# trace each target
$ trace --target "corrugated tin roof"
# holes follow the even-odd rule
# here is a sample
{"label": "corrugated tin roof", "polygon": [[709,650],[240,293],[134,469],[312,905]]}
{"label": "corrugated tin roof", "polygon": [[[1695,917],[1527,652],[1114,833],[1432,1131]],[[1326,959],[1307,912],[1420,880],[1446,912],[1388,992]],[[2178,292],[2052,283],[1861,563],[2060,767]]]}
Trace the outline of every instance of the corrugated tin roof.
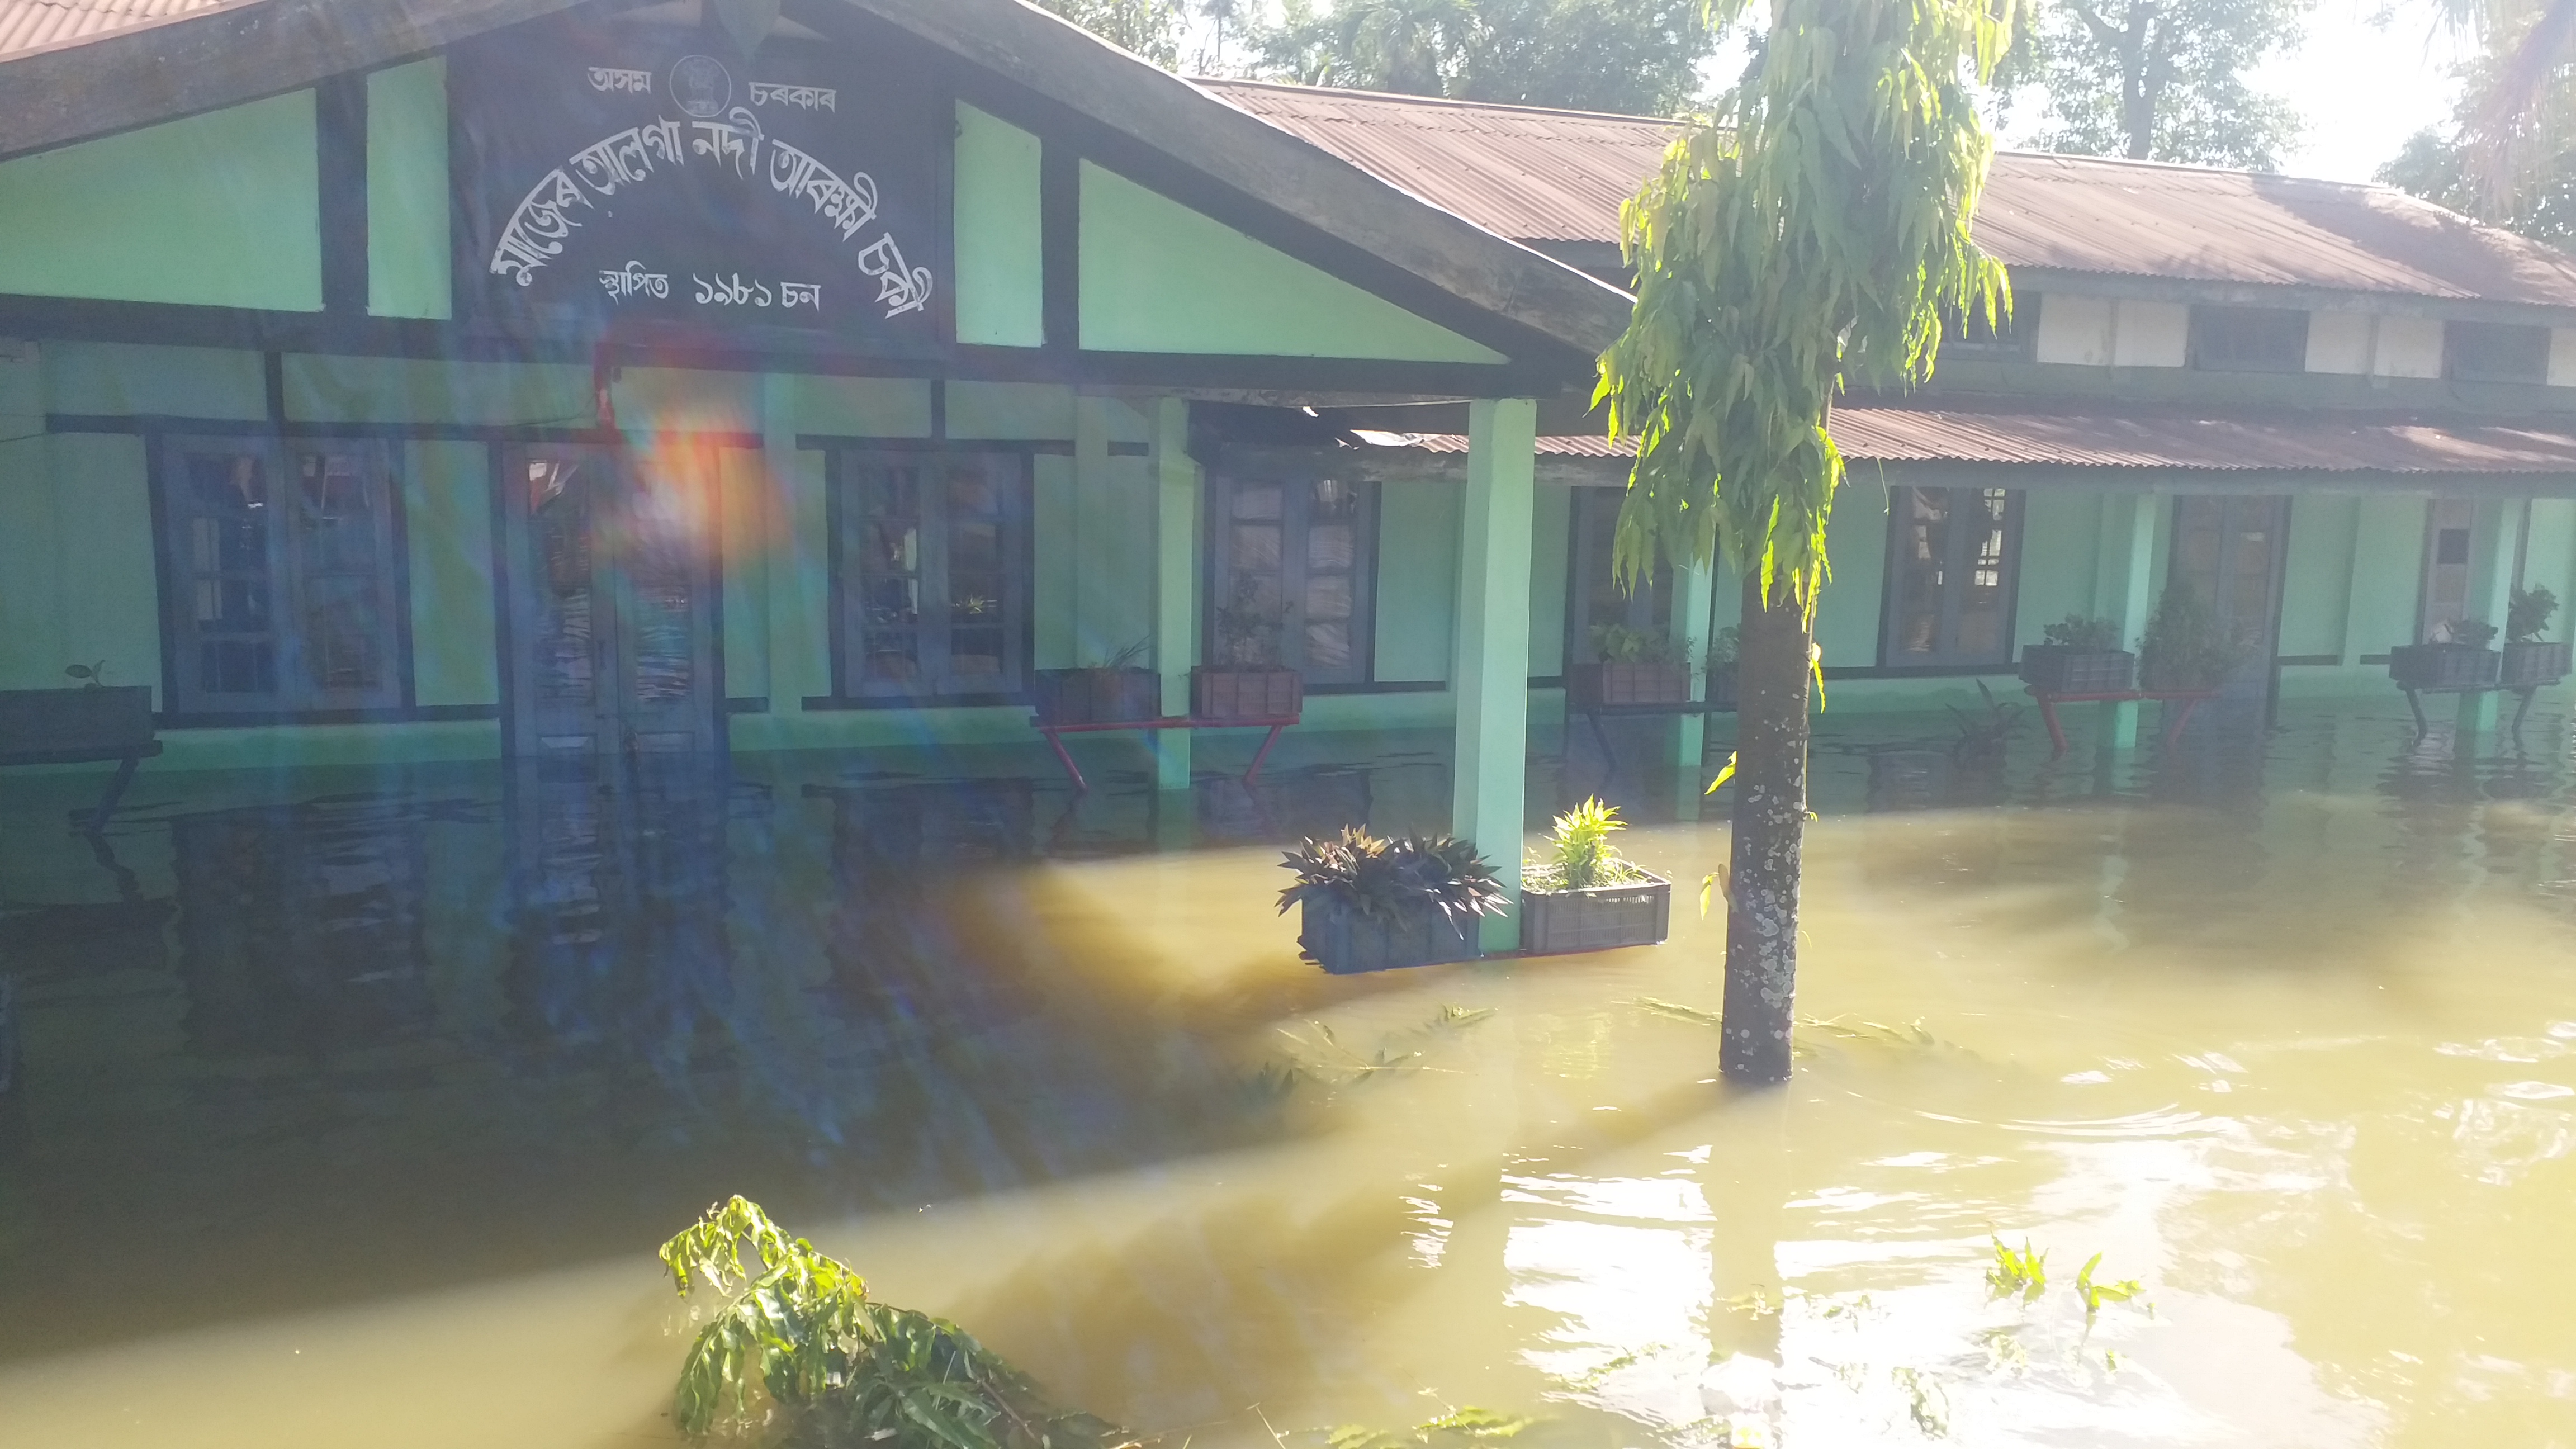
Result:
{"label": "corrugated tin roof", "polygon": [[[2576,258],[2385,187],[2194,167],[2025,153],[1999,154],[1975,226],[1979,242],[2008,265],[2085,272],[2576,307]],[[1208,92],[1442,208],[1523,242],[1616,242],[1619,206],[1657,163],[1675,127],[1668,121],[1230,80],[1200,80]]]}
{"label": "corrugated tin roof", "polygon": [[233,2],[237,0],[0,0],[0,58],[53,45],[89,39]]}
{"label": "corrugated tin roof", "polygon": [[[2551,429],[2314,412],[2235,417],[2146,410],[2064,409],[2039,402],[1970,408],[1852,406],[1835,409],[1830,431],[1848,459],[1863,461],[2330,473],[2487,474],[2576,473],[2576,433]],[[1589,436],[1542,436],[1537,443],[1541,456],[1611,459],[1634,456],[1634,442]],[[1362,444],[1447,456],[1468,452],[1465,435],[1354,432]]]}

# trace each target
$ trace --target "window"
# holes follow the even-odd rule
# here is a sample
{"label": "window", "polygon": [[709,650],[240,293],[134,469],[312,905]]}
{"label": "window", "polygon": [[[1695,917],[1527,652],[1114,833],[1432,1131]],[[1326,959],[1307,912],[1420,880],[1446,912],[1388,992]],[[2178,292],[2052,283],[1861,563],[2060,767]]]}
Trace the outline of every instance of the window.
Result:
{"label": "window", "polygon": [[2469,615],[2471,540],[2475,508],[2473,500],[2437,498],[2429,502],[2421,585],[2417,641],[2431,639],[2436,629],[2462,621]]}
{"label": "window", "polygon": [[168,572],[164,601],[170,624],[170,704],[190,714],[269,714],[400,707],[404,702],[401,583],[394,496],[384,450],[368,444],[290,444],[260,440],[175,440],[167,446],[161,483]]}
{"label": "window", "polygon": [[2309,315],[2305,310],[2194,305],[2190,315],[2190,358],[2192,367],[2208,370],[2275,372],[2305,371]]}
{"label": "window", "polygon": [[1952,324],[1944,340],[1944,356],[2001,361],[2030,361],[2030,340],[2034,329],[2025,323],[2035,319],[2042,300],[2036,292],[2016,293],[2014,309],[2007,314],[2000,309],[1991,322],[1983,308],[1973,309]]}
{"label": "window", "polygon": [[2551,334],[2546,327],[2454,321],[2444,325],[2447,373],[2456,380],[2541,384],[2547,381]]}
{"label": "window", "polygon": [[1889,668],[2005,665],[2011,662],[2013,611],[2021,510],[2019,492],[1990,488],[1896,488],[1892,497],[1891,549],[1881,664]]}
{"label": "window", "polygon": [[[1623,488],[1580,488],[1573,490],[1571,529],[1573,535],[1566,659],[1569,664],[1596,662],[1595,631],[1613,624],[1654,634],[1670,631],[1671,566],[1660,557],[1632,591],[1622,591],[1615,576],[1614,551],[1616,521],[1626,494]],[[1692,635],[1704,643],[1707,632],[1704,620]]]}
{"label": "window", "polygon": [[1019,454],[849,454],[842,455],[839,500],[839,653],[843,694],[862,697],[988,699],[1013,695],[1026,687],[1032,614],[1026,463]]}
{"label": "window", "polygon": [[1212,575],[1206,656],[1212,663],[1275,664],[1299,670],[1309,684],[1356,684],[1371,679],[1373,658],[1373,586],[1377,500],[1375,485],[1329,478],[1279,479],[1213,478],[1210,493]]}

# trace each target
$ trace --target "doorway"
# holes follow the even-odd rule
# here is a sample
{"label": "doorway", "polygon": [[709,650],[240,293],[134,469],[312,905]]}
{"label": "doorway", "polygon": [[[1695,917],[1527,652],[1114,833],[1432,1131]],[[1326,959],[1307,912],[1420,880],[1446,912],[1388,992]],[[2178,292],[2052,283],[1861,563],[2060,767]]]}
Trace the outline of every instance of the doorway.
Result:
{"label": "doorway", "polygon": [[2177,499],[2169,584],[2192,588],[2211,610],[2218,628],[2244,648],[2244,658],[2220,685],[2218,704],[2258,709],[2268,725],[2273,704],[2281,594],[2286,560],[2288,498],[2190,495]]}
{"label": "doorway", "polygon": [[716,470],[713,450],[668,445],[643,453],[605,446],[535,446],[503,450],[504,751],[516,761],[586,761],[653,756],[705,757],[724,749],[718,618],[720,596]]}

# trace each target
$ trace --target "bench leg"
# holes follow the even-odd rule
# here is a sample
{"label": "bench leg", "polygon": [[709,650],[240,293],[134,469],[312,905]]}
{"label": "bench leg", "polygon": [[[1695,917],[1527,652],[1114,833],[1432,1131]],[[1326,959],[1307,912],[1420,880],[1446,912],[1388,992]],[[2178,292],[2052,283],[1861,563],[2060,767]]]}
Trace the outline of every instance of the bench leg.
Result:
{"label": "bench leg", "polygon": [[1059,733],[1051,729],[1043,729],[1042,732],[1077,792],[1088,792],[1087,781],[1063,745]]}
{"label": "bench leg", "polygon": [[2174,712],[2174,716],[2165,733],[2163,746],[2170,751],[2181,735],[2201,701],[2197,696],[2180,701],[2181,708]]}
{"label": "bench leg", "polygon": [[2037,695],[2038,705],[2043,722],[2051,739],[2053,756],[2062,756],[2068,752],[2069,744],[2055,707],[2055,699],[2045,694]]}
{"label": "bench leg", "polygon": [[2412,712],[2419,740],[2429,733],[2429,723],[2422,708],[2418,691],[2409,687],[2404,692]]}
{"label": "bench leg", "polygon": [[128,755],[121,760],[116,772],[99,803],[91,827],[94,832],[103,831],[108,824],[115,809],[136,775],[140,761],[138,756]]}
{"label": "bench leg", "polygon": [[2528,711],[2531,706],[2536,691],[2536,687],[2524,687],[2516,691],[2519,697],[2517,708],[2511,726],[2511,734],[2518,738]]}
{"label": "bench leg", "polygon": [[1247,787],[1256,784],[1263,765],[1282,732],[1284,725],[1274,724],[1269,729],[1267,736],[1257,752],[1243,778],[1243,782]]}

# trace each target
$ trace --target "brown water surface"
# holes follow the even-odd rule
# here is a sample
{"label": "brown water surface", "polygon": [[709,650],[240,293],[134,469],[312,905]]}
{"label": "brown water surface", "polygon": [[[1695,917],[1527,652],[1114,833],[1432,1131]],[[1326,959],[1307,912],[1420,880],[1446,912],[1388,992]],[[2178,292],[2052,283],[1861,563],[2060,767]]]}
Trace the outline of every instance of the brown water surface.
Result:
{"label": "brown water surface", "polygon": [[[1742,1351],[1781,1363],[1781,1445],[2576,1445],[2576,828],[2563,709],[2462,753],[2377,704],[2291,710],[2268,736],[2195,736],[2172,756],[1962,756],[1941,720],[1836,722],[1820,736],[1800,1009],[1815,1019],[1793,1084],[1750,1094],[1714,1083],[1716,1007],[1722,926],[1682,904],[1663,948],[1332,979],[1303,964],[1271,907],[1278,840],[1365,817],[1386,829],[1438,824],[1449,790],[1438,739],[1316,740],[1255,796],[1220,778],[1158,802],[1129,755],[1097,755],[1104,790],[1077,803],[1031,753],[746,761],[738,778],[614,792],[479,773],[154,777],[100,842],[65,829],[81,781],[0,781],[0,968],[16,978],[24,1070],[0,1106],[0,1446],[598,1447],[673,1440],[663,1409],[687,1331],[651,1249],[714,1197],[742,1191],[868,1274],[879,1296],[955,1317],[1075,1404],[1215,1447],[1343,1423],[1399,1427],[1468,1403],[1547,1417],[1546,1435],[1598,1446],[1723,1443],[1697,1387],[1710,1363]],[[1674,782],[1621,780],[1629,854],[1694,889],[1725,851],[1722,821],[1676,820]],[[1989,1296],[1990,1233],[2047,1251],[2050,1284],[2034,1302]],[[1602,762],[1533,761],[1533,817],[1598,786]],[[2093,1254],[2144,1295],[2088,1318],[2072,1283]]]}

